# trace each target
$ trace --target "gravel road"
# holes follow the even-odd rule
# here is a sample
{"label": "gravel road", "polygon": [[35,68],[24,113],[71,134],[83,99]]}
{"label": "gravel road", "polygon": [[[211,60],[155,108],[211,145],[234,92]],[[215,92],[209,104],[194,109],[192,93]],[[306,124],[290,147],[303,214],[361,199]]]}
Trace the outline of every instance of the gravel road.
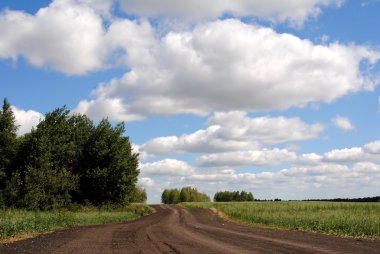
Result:
{"label": "gravel road", "polygon": [[225,221],[210,210],[194,209],[188,209],[174,205],[159,205],[154,207],[157,212],[138,220],[126,223],[76,228],[51,233],[9,244],[0,244],[0,253],[4,254],[9,253],[113,253],[195,253],[199,254],[208,253],[299,253],[380,253],[380,241],[333,237],[323,235],[292,230],[280,230],[264,228],[248,227]]}

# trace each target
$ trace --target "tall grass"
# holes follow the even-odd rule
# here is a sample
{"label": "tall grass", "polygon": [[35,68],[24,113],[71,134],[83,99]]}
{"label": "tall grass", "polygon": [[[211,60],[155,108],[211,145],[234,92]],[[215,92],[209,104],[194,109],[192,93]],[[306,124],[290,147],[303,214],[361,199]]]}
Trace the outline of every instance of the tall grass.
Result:
{"label": "tall grass", "polygon": [[247,224],[262,225],[266,225],[284,228],[307,230],[339,235],[362,237],[380,237],[380,203],[346,203],[324,202],[260,202],[226,203],[213,203],[183,203],[184,206],[191,208],[215,208],[223,213],[233,220]]}
{"label": "tall grass", "polygon": [[123,222],[136,219],[145,214],[148,214],[154,212],[151,207],[144,205],[132,205],[124,208],[114,208],[108,207],[100,209],[92,207],[83,207],[77,208],[73,211],[62,210],[56,211],[38,211],[38,212],[19,210],[8,210],[0,211],[0,240],[4,240],[13,237],[50,231],[52,230],[77,226],[91,225]]}

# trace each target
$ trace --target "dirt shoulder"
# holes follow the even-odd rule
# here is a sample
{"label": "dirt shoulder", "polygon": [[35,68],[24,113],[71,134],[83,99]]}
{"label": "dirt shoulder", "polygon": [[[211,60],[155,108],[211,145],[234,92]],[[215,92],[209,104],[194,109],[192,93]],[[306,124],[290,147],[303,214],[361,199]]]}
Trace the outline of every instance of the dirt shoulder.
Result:
{"label": "dirt shoulder", "polygon": [[0,253],[379,253],[380,241],[376,240],[363,240],[342,238],[305,232],[249,227],[225,221],[210,210],[204,209],[188,209],[173,205],[154,206],[157,212],[139,220],[120,224],[75,228],[42,235],[35,238],[24,240],[9,244],[0,244]]}

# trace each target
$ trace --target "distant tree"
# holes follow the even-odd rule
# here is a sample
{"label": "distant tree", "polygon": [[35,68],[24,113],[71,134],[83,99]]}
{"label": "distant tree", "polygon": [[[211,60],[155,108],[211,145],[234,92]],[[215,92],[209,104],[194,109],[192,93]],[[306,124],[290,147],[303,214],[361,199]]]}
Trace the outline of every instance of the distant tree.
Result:
{"label": "distant tree", "polygon": [[219,192],[215,193],[214,197],[214,201],[217,202],[229,202],[233,201],[237,202],[242,201],[254,201],[254,198],[252,193],[251,192],[247,193],[246,191],[241,191],[239,194],[239,191],[222,191],[224,192]]}
{"label": "distant tree", "polygon": [[161,202],[164,204],[169,204],[169,195],[170,191],[169,189],[165,189],[162,194],[161,197]]}
{"label": "distant tree", "polygon": [[167,204],[176,204],[180,202],[206,202],[210,201],[210,199],[208,195],[204,193],[199,192],[196,188],[194,188],[187,186],[189,187],[183,187],[181,190],[177,189],[165,189],[161,197],[162,203]]}
{"label": "distant tree", "polygon": [[129,198],[128,202],[133,203],[145,203],[147,199],[147,195],[146,190],[138,186],[137,185],[131,195],[130,200]]}
{"label": "distant tree", "polygon": [[180,202],[190,202],[191,198],[191,194],[192,190],[191,187],[185,187],[181,189],[180,194]]}
{"label": "distant tree", "polygon": [[169,194],[169,203],[172,204],[176,204],[180,202],[180,191],[177,189],[172,189]]}
{"label": "distant tree", "polygon": [[11,175],[13,170],[12,162],[16,154],[17,148],[17,134],[16,136],[17,127],[15,123],[15,118],[13,112],[9,103],[7,99],[4,99],[2,108],[0,111],[0,208],[5,206],[5,202],[4,191],[6,187],[7,182]]}

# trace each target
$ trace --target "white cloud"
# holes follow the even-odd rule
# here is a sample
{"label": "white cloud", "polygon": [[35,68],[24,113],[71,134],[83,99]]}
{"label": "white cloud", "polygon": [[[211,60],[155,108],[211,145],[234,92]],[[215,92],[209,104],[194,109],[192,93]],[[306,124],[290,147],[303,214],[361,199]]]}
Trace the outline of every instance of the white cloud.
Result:
{"label": "white cloud", "polygon": [[26,111],[18,108],[14,106],[11,106],[12,110],[14,114],[15,118],[16,125],[20,126],[19,127],[17,133],[20,136],[27,133],[31,131],[32,128],[37,126],[40,121],[44,119],[44,116],[40,113],[32,110],[28,110]]}
{"label": "white cloud", "polygon": [[216,112],[209,120],[209,125],[214,125],[221,126],[221,132],[223,136],[243,140],[256,140],[263,144],[274,144],[292,141],[298,141],[316,138],[324,130],[324,126],[321,124],[308,124],[304,122],[297,117],[290,118],[284,117],[272,117],[266,116],[249,118],[245,112],[233,111],[235,112]]}
{"label": "white cloud", "polygon": [[374,148],[374,145],[368,144],[364,146],[364,149],[360,147],[347,148],[341,149],[335,149],[324,154],[324,161],[331,162],[347,163],[354,162],[376,161],[380,160],[380,154],[376,153],[367,153],[368,149],[373,148]]}
{"label": "white cloud", "polygon": [[[293,166],[288,169],[284,169],[272,172],[256,170],[256,172],[238,172],[232,169],[218,168],[214,168],[211,170],[197,170],[178,176],[167,176],[164,181],[155,181],[154,189],[159,189],[180,187],[188,185],[195,186],[202,186],[202,190],[210,194],[211,198],[216,191],[227,190],[241,190],[252,191],[256,198],[292,198],[297,199],[314,198],[355,197],[376,195],[378,187],[377,182],[380,178],[380,165],[368,162],[362,162],[356,163],[351,166],[333,163],[322,163],[312,166]],[[158,199],[153,201],[158,203]]]}
{"label": "white cloud", "polygon": [[154,155],[193,152],[202,153],[211,153],[231,151],[238,151],[257,150],[264,144],[276,144],[285,142],[306,140],[316,138],[324,129],[323,125],[319,124],[310,124],[305,123],[298,118],[274,117],[260,117],[252,118],[243,112],[216,112],[208,120],[209,127],[199,130],[193,133],[177,136],[157,137],[139,146],[139,151],[147,155]]}
{"label": "white cloud", "polygon": [[294,25],[301,26],[303,22],[309,18],[318,16],[321,12],[321,7],[325,7],[334,5],[339,6],[344,2],[340,0],[286,0],[279,1],[271,0],[264,1],[256,0],[228,0],[224,1],[216,0],[210,0],[206,1],[200,0],[184,0],[180,1],[174,0],[122,0],[122,5],[125,11],[145,16],[151,16],[155,17],[166,16],[188,20],[194,20],[211,19],[219,17],[226,13],[232,14],[236,16],[253,16],[269,20],[273,22],[288,22]]}
{"label": "white cloud", "polygon": [[297,160],[297,164],[304,165],[316,165],[320,164],[323,158],[324,157],[315,153],[310,153],[308,154],[302,154],[298,156]]}
{"label": "white cloud", "polygon": [[142,116],[135,114],[129,113],[127,104],[126,106],[122,99],[118,98],[108,98],[106,99],[102,99],[87,101],[81,101],[78,105],[73,111],[75,113],[80,113],[85,114],[92,119],[97,120],[107,117],[110,119],[117,121],[133,121],[142,119]]}
{"label": "white cloud", "polygon": [[364,149],[367,153],[376,154],[380,154],[380,140],[376,140],[376,141],[371,142],[365,145],[364,144]]}
{"label": "white cloud", "polygon": [[347,117],[337,116],[336,117],[332,119],[333,124],[340,129],[347,132],[347,131],[351,131],[355,129],[354,125],[351,122]]}
{"label": "white cloud", "polygon": [[[377,182],[380,181],[380,153],[378,149],[379,141],[374,141],[359,147],[348,148],[331,150],[322,155],[313,153],[297,155],[284,149],[266,149],[254,151],[247,151],[212,154],[207,154],[200,157],[198,168],[194,167],[183,161],[167,159],[145,164],[146,170],[145,176],[142,169],[143,178],[147,177],[155,182],[152,187],[155,191],[170,188],[186,186],[202,186],[202,189],[212,196],[216,191],[225,190],[245,190],[253,192],[256,197],[263,198],[281,198],[290,199],[347,197],[374,196],[378,190]],[[244,172],[241,168],[238,172],[237,167],[249,165],[253,168]],[[261,169],[261,165],[272,165],[271,171]],[[290,163],[289,167],[283,169],[282,163]],[[159,200],[157,196],[155,203]]]}
{"label": "white cloud", "polygon": [[140,177],[138,180],[138,184],[142,186],[143,188],[148,189],[149,189],[155,186],[155,181],[148,177]]}
{"label": "white cloud", "polygon": [[73,0],[56,0],[47,7],[39,10],[34,16],[23,12],[17,11],[6,10],[0,13],[0,58],[10,58],[14,60],[21,56],[25,57],[32,65],[39,67],[43,67],[47,66],[59,71],[69,74],[81,74],[100,69],[104,67],[104,61],[106,54],[102,44],[102,38],[105,32],[102,25],[102,20],[98,14],[92,9]]}
{"label": "white cloud", "polygon": [[198,158],[198,164],[202,166],[213,167],[235,167],[251,165],[252,166],[259,166],[278,165],[283,163],[295,161],[297,157],[295,153],[287,151],[286,149],[274,149],[270,150],[264,149],[259,151],[244,151],[221,153],[203,155]]}
{"label": "white cloud", "polygon": [[[171,32],[159,40],[149,37],[149,46],[138,63],[130,62],[131,71],[126,73],[123,77],[101,85],[93,93],[95,99],[90,101],[91,105],[87,109],[110,98],[123,98],[124,111],[118,118],[128,120],[131,114],[141,116],[187,114],[205,115],[210,112],[239,110],[248,111],[283,110],[293,107],[301,107],[314,102],[331,102],[349,93],[362,90],[372,90],[377,84],[377,77],[366,76],[360,67],[363,60],[369,65],[375,64],[380,58],[380,53],[365,47],[334,43],[327,45],[317,45],[289,34],[280,34],[271,29],[253,25],[248,25],[236,20],[224,20],[197,25],[191,32]],[[130,46],[132,51],[135,46]]]}
{"label": "white cloud", "polygon": [[194,168],[185,162],[173,159],[165,159],[163,160],[151,163],[144,163],[140,165],[140,175],[143,176],[177,176],[188,175],[194,172]]}

